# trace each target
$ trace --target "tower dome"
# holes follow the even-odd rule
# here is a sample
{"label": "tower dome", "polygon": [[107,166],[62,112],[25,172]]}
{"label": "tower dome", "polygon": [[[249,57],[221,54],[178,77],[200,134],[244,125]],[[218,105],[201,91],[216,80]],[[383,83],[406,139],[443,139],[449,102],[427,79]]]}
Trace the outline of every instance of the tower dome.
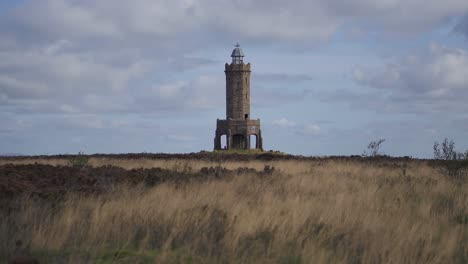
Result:
{"label": "tower dome", "polygon": [[241,49],[239,44],[237,43],[235,46],[234,50],[233,50],[231,55],[232,59],[232,63],[235,64],[242,64],[243,62],[244,53],[243,53],[242,49]]}

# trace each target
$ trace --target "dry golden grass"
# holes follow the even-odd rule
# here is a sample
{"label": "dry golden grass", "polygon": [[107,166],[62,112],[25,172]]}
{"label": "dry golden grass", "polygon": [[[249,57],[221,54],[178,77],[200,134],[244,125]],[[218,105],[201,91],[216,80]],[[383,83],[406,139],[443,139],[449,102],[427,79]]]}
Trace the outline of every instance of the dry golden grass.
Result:
{"label": "dry golden grass", "polygon": [[34,163],[41,164],[55,166],[67,166],[69,162],[65,159],[55,158],[51,159],[37,158],[28,158],[10,159],[0,158],[0,167],[1,165],[10,164],[19,165],[23,165],[36,164]]}
{"label": "dry golden grass", "polygon": [[235,177],[178,185],[166,183],[152,188],[119,186],[108,194],[97,196],[68,195],[62,203],[51,205],[25,198],[20,201],[20,209],[5,216],[0,223],[0,256],[6,256],[18,238],[28,241],[33,252],[48,263],[58,262],[83,263],[319,263],[468,263],[468,183],[450,180],[424,162],[402,161],[392,163],[345,161],[246,161],[213,162],[192,160],[109,160],[90,159],[91,165],[117,164],[125,168],[158,167],[180,170],[198,170],[203,167],[220,166],[228,168],[249,167],[261,171],[267,165],[276,167],[272,175],[241,174]]}
{"label": "dry golden grass", "polygon": [[[96,157],[90,156],[87,162],[88,166],[99,167],[109,165],[119,167],[126,169],[151,168],[159,168],[180,171],[185,171],[188,169],[196,172],[205,167],[213,167],[220,166],[232,170],[241,167],[246,167],[258,170],[263,170],[265,166],[273,166],[277,169],[289,173],[300,173],[309,171],[311,167],[315,166],[316,162],[292,160],[263,161],[259,160],[239,161],[235,160],[221,161],[213,161],[201,159],[179,159],[175,158],[161,159],[141,158],[129,159],[106,157]],[[0,165],[10,164],[19,165],[39,164],[55,166],[67,166],[71,164],[67,158],[31,158],[7,159],[0,159]]]}

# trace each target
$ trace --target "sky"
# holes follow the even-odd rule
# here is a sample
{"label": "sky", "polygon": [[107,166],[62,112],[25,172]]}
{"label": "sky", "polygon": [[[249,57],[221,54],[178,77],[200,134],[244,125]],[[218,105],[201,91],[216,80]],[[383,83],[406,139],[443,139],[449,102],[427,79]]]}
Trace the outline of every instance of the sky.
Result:
{"label": "sky", "polygon": [[260,118],[264,149],[309,156],[362,155],[369,142],[383,138],[381,152],[388,155],[431,158],[433,143],[447,138],[454,139],[457,151],[468,150],[468,0],[300,0],[294,1],[266,0],[45,0],[0,0],[0,153],[30,154],[121,153],[159,152],[182,153],[212,150],[217,118],[225,119],[225,87],[224,64],[231,61],[230,55],[236,43],[240,43],[245,55],[244,61],[251,63],[251,118]]}

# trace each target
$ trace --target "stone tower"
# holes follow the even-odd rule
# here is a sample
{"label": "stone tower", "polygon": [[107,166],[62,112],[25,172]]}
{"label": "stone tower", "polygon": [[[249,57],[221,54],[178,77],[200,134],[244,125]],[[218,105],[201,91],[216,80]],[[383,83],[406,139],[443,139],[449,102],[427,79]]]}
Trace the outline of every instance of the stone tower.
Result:
{"label": "stone tower", "polygon": [[[259,119],[250,119],[250,76],[251,70],[250,63],[246,64],[243,63],[244,54],[238,43],[231,54],[232,60],[231,64],[225,63],[226,87],[226,120],[217,119],[217,124],[216,135],[214,141],[214,149],[217,150],[224,148],[231,149],[250,149],[251,144],[250,140],[256,139],[255,149],[263,149]],[[226,146],[221,146],[221,136],[226,136]]]}

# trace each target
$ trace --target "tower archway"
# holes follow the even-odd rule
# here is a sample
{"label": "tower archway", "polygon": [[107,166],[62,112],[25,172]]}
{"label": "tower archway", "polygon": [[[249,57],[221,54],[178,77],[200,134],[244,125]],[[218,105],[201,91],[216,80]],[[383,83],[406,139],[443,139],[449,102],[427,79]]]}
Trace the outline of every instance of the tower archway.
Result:
{"label": "tower archway", "polygon": [[227,135],[224,134],[220,136],[220,138],[221,146],[220,144],[221,149],[227,149]]}
{"label": "tower archway", "polygon": [[257,149],[258,147],[257,139],[257,135],[253,134],[249,135],[250,150],[251,149]]}

